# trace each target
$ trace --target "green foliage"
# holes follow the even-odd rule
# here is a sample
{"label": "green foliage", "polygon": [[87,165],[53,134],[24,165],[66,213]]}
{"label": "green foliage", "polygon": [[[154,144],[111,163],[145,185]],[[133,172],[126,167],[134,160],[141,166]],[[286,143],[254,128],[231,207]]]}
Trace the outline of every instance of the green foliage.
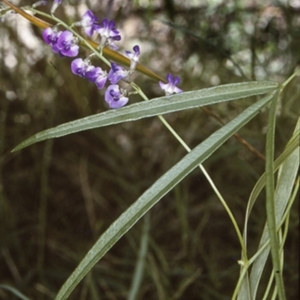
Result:
{"label": "green foliage", "polygon": [[[102,96],[88,83],[70,75],[69,62],[55,57],[49,58],[50,63],[40,54],[40,58],[21,44],[10,26],[3,25],[3,32],[10,33],[11,47],[15,47],[18,64],[14,67],[3,61],[0,113],[0,242],[1,246],[0,269],[0,298],[7,299],[204,299],[294,299],[297,293],[298,271],[294,266],[299,252],[298,242],[299,152],[300,133],[298,72],[292,62],[297,61],[294,43],[284,47],[296,32],[290,17],[286,33],[276,15],[269,19],[261,6],[254,12],[235,6],[209,4],[205,13],[201,6],[176,14],[177,8],[172,1],[166,1],[169,28],[177,29],[167,33],[160,27],[162,34],[149,26],[147,33],[139,32],[138,38],[155,44],[155,51],[145,54],[143,65],[151,67],[150,58],[160,73],[180,65],[186,93],[161,97],[152,81],[140,77],[135,80],[151,100],[133,103],[118,110],[103,111]],[[215,121],[201,112],[208,107],[228,121],[218,127]],[[152,3],[145,11],[147,17],[159,14]],[[141,14],[142,1],[136,1],[135,18]],[[129,12],[119,9],[119,18],[125,22]],[[246,140],[230,138],[238,132]],[[150,37],[150,30],[154,30],[155,42]],[[241,49],[248,41],[251,49]],[[292,17],[292,10],[281,10]],[[0,44],[1,53],[5,52],[5,45]],[[145,18],[143,26],[152,21]],[[252,52],[248,57],[243,50]],[[261,25],[268,19],[268,26]],[[172,53],[162,57],[160,53]],[[163,125],[173,134],[168,134]]]}
{"label": "green foliage", "polygon": [[[159,179],[130,207],[106,230],[91,249],[66,282],[55,299],[67,299],[73,289],[77,286],[79,282],[88,272],[103,256],[130,228],[168,192],[184,179],[191,171],[201,164],[230,137],[257,114],[260,110],[266,106],[273,97],[272,95],[262,99],[251,106],[237,117],[217,131],[195,148]],[[214,94],[210,97],[214,100]],[[224,91],[228,88],[224,86]],[[188,96],[185,95],[188,101]]]}

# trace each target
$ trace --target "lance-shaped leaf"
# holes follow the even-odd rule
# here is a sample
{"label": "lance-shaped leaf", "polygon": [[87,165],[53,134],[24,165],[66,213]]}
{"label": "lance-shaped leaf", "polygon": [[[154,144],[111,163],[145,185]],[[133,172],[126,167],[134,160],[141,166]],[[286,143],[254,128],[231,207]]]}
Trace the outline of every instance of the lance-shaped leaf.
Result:
{"label": "lance-shaped leaf", "polygon": [[277,82],[265,81],[258,82],[249,82],[233,84],[223,85],[217,87],[209,88],[167,96],[146,101],[127,106],[116,110],[112,110],[80,119],[40,132],[29,138],[17,146],[13,151],[17,151],[30,145],[50,138],[55,138],[86,130],[140,119],[144,118],[203,106],[242,98],[266,93],[275,90],[278,86]]}

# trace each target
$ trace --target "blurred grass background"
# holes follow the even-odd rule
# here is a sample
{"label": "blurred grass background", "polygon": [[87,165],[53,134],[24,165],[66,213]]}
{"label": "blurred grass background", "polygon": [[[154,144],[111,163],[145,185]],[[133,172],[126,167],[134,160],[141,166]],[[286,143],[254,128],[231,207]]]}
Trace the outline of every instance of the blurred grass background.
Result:
{"label": "blurred grass background", "polygon": [[[0,26],[0,54],[1,58],[0,101],[0,283],[14,287],[31,299],[53,299],[57,291],[101,233],[146,189],[186,153],[156,118],[88,131],[34,145],[19,152],[10,153],[11,149],[26,138],[44,129],[106,110],[102,91],[98,91],[94,85],[70,72],[70,59],[57,57],[41,39],[41,31],[17,15],[8,14]],[[282,83],[300,64],[300,7],[297,1],[225,1],[177,1],[173,0],[141,1],[63,1],[64,5],[57,10],[57,16],[68,22],[77,21],[88,7],[100,18],[114,18],[124,37],[119,50],[130,49],[138,43],[142,50],[141,63],[164,77],[169,71],[181,77],[181,88],[187,91],[222,84],[251,80],[274,80]],[[233,228],[226,213],[199,169],[195,171],[150,211],[150,238],[143,281],[137,299],[230,299],[239,274],[240,247]],[[242,228],[248,197],[255,183],[264,170],[264,163],[232,138],[207,161],[204,165],[229,205]],[[114,246],[77,288],[69,299],[126,299],[130,286],[138,252],[143,222],[139,223]],[[194,147],[221,126],[200,109],[166,115],[167,119],[190,147]],[[281,152],[293,131],[299,112],[299,79],[295,79],[284,92],[278,112],[276,144],[276,154]],[[299,200],[291,214],[289,233],[286,244],[284,275],[288,299],[298,299],[299,232]],[[267,112],[263,111],[239,133],[258,150],[264,152]],[[264,193],[254,207],[249,226],[249,253],[255,252],[265,221]],[[211,107],[226,123],[256,99],[246,99]],[[137,73],[135,81],[150,99],[162,95],[157,83]],[[11,293],[0,289],[0,299],[16,299]],[[28,5],[31,1],[14,1],[14,5]],[[88,56],[88,52],[82,48],[80,57]],[[266,271],[263,285],[269,279]],[[132,97],[131,102],[140,101],[137,97]],[[50,4],[41,10],[48,12]]]}

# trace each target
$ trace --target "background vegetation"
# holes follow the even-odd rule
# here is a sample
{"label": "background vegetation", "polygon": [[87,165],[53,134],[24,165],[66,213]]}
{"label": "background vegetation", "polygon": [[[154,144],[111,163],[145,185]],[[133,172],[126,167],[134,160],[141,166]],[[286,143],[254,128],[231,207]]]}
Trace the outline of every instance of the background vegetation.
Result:
{"label": "background vegetation", "polygon": [[[91,84],[70,72],[70,59],[57,57],[41,39],[41,31],[19,16],[11,14],[6,16],[0,27],[0,54],[1,58],[0,101],[0,283],[14,287],[31,299],[52,299],[71,272],[105,229],[158,178],[184,156],[184,150],[156,118],[147,119],[84,132],[37,144],[18,152],[9,153],[15,146],[26,138],[41,130],[85,116],[106,110],[102,94]],[[67,1],[57,12],[58,17],[70,23],[77,20],[88,7],[100,18],[113,18],[125,36],[120,46],[122,51],[138,43],[142,51],[141,63],[164,77],[169,71],[182,77],[180,87],[187,91],[221,84],[253,80],[272,80],[282,83],[300,63],[300,6],[294,1],[222,1],[140,1]],[[201,172],[197,169],[150,211],[150,235],[144,276],[138,299],[230,299],[239,274],[240,248],[233,228],[225,211]],[[264,170],[264,161],[252,153],[232,138],[203,164],[223,195],[242,229],[247,202],[253,186]],[[143,222],[139,222],[104,257],[73,293],[70,299],[125,299],[128,294],[138,253]],[[199,109],[166,115],[166,118],[192,149],[221,125]],[[300,80],[295,78],[283,95],[277,121],[276,136],[276,154],[280,153],[293,132],[299,112]],[[299,248],[299,200],[290,215],[290,225],[285,251],[284,275],[288,299],[296,299],[299,292],[298,280]],[[263,111],[239,133],[260,152],[264,154],[267,112]],[[248,247],[255,252],[265,221],[265,203],[263,194],[255,205],[249,224],[250,238]],[[210,107],[225,123],[233,118],[255,99],[216,105]],[[141,74],[136,74],[136,82],[150,99],[162,95],[157,83]],[[18,299],[8,292],[0,289],[0,299]],[[15,1],[14,5],[28,5],[31,1]],[[141,101],[138,97],[132,97],[131,102]],[[49,12],[49,5],[43,9]],[[264,291],[260,290],[259,299]]]}

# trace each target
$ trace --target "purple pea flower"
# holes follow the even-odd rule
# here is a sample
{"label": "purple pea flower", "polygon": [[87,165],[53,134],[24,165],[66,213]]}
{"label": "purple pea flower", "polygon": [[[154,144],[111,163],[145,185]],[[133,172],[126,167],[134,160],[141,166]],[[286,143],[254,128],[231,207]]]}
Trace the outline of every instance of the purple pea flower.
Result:
{"label": "purple pea flower", "polygon": [[117,31],[115,27],[115,23],[113,20],[109,21],[106,19],[104,19],[100,25],[95,28],[95,29],[99,34],[101,37],[101,42],[100,46],[103,47],[107,45],[111,46],[113,49],[117,49],[117,45],[116,47],[112,42],[121,40],[121,36],[118,30]]}
{"label": "purple pea flower", "polygon": [[108,74],[108,78],[112,84],[115,84],[121,80],[124,79],[128,78],[129,73],[128,72],[128,71],[124,69],[120,66],[115,63],[111,63],[111,68]]}
{"label": "purple pea flower", "polygon": [[53,29],[49,27],[45,29],[44,28],[42,35],[43,38],[46,43],[51,46],[53,51],[56,53],[60,52],[59,51],[57,44],[58,39],[61,33],[61,31],[57,31],[57,29],[55,28]]}
{"label": "purple pea flower", "polygon": [[86,77],[87,69],[90,67],[94,67],[90,65],[90,61],[88,60],[84,60],[80,58],[76,58],[78,59],[73,60],[71,64],[71,67],[72,73],[81,77]]}
{"label": "purple pea flower", "polygon": [[181,89],[176,86],[177,85],[179,84],[180,80],[181,79],[177,76],[173,76],[172,74],[168,74],[166,77],[166,78],[168,82],[166,85],[165,83],[160,81],[159,84],[162,90],[163,89],[165,91],[166,95],[169,95],[175,93],[181,93],[182,91]]}
{"label": "purple pea flower", "polygon": [[73,60],[71,64],[71,67],[72,73],[81,77],[86,78],[90,81],[95,83],[98,89],[102,89],[104,86],[107,80],[107,73],[99,67],[94,67],[96,66],[91,65],[90,61],[88,58],[84,60],[80,58],[76,58],[78,59]]}
{"label": "purple pea flower", "polygon": [[82,27],[86,35],[91,36],[94,34],[95,29],[99,27],[98,20],[98,19],[93,13],[91,10],[87,10],[83,15],[81,21],[77,22],[76,21],[73,25]]}
{"label": "purple pea flower", "polygon": [[62,0],[54,0],[52,5],[51,9],[50,13],[51,11],[51,14],[55,14],[54,13],[60,4],[61,4]]}
{"label": "purple pea flower", "polygon": [[130,66],[130,70],[135,70],[137,64],[139,60],[140,53],[140,49],[138,45],[135,45],[133,48],[133,53],[129,51],[125,51],[126,56],[130,59],[131,63]]}
{"label": "purple pea flower", "polygon": [[105,100],[108,104],[110,108],[119,108],[127,104],[127,103],[129,99],[128,97],[125,97],[125,91],[120,90],[119,86],[117,85],[109,85],[105,93]]}
{"label": "purple pea flower", "polygon": [[57,45],[59,49],[59,54],[62,56],[74,57],[78,55],[79,50],[79,46],[76,44],[77,42],[76,38],[75,38],[71,32],[66,30],[67,31],[62,31],[62,32],[59,36],[57,41]]}
{"label": "purple pea flower", "polygon": [[103,70],[99,67],[94,67],[93,69],[87,70],[86,74],[86,78],[87,78],[91,81],[95,83],[98,89],[102,89],[105,85],[107,80],[107,75],[106,71]]}

